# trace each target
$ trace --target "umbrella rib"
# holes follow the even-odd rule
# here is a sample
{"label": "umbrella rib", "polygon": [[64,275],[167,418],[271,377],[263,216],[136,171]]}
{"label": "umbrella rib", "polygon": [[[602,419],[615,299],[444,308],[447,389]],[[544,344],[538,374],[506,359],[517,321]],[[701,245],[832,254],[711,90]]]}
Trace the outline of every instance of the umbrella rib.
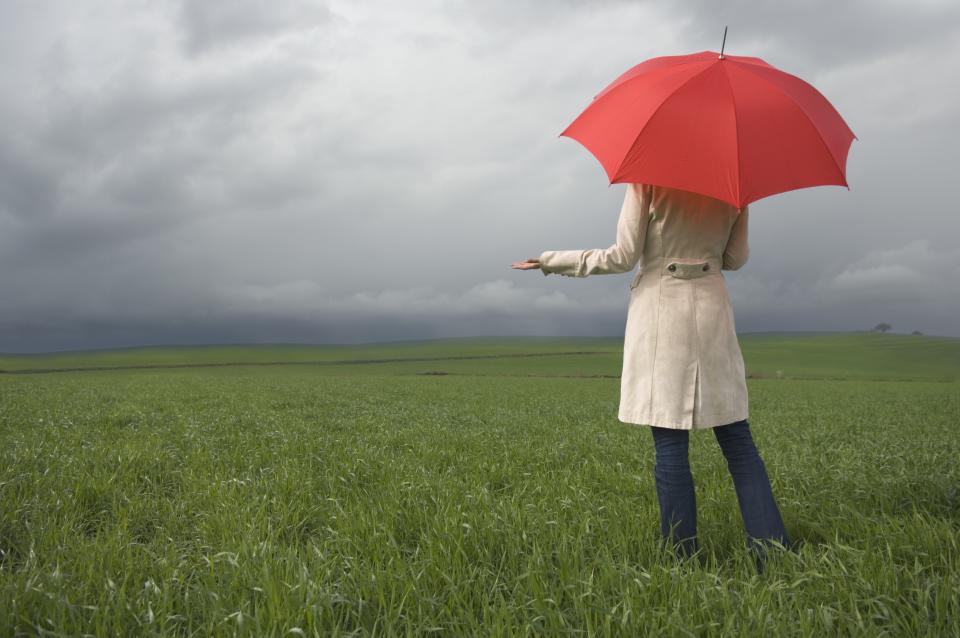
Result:
{"label": "umbrella rib", "polygon": [[738,207],[742,209],[741,188],[741,177],[742,173],[741,158],[741,142],[739,128],[739,121],[737,115],[737,107],[735,95],[731,85],[729,75],[724,67],[724,73],[730,94],[732,108],[734,120],[734,126],[736,145],[737,161],[736,165],[737,169],[736,182],[736,198],[738,203]]}
{"label": "umbrella rib", "polygon": [[707,71],[713,68],[714,63],[711,63],[685,80],[665,97],[648,118],[629,146],[618,164],[616,173],[614,179],[618,177],[624,161],[636,144],[638,139],[643,133],[649,124],[670,98],[692,81]]}
{"label": "umbrella rib", "polygon": [[[782,87],[750,69],[749,72],[763,80],[769,85],[774,87],[787,98],[788,102],[803,113],[804,116],[817,133],[817,139],[819,139],[828,156],[830,156],[844,184],[848,186],[845,172],[840,166],[839,162],[827,144],[820,128],[804,107],[799,103],[786,91]],[[798,80],[807,84],[836,112],[836,110],[817,89],[800,78],[793,76]],[[836,113],[851,134],[856,138],[852,131],[840,115]],[[849,150],[849,143],[847,146]]]}

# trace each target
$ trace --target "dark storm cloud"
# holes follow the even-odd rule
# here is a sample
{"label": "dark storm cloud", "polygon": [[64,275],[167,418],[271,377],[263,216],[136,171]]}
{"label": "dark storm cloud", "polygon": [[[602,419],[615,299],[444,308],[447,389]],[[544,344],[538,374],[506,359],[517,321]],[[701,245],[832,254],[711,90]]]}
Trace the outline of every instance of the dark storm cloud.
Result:
{"label": "dark storm cloud", "polygon": [[779,195],[752,205],[750,263],[727,276],[740,330],[861,329],[885,320],[899,330],[958,335],[960,256],[953,241],[958,229],[952,186],[960,90],[945,80],[960,73],[960,18],[955,3],[684,3],[495,1],[434,3],[98,1],[92,4],[48,1],[0,5],[0,73],[5,88],[0,104],[0,352],[155,343],[320,341],[347,342],[484,334],[616,334],[623,330],[629,275],[578,280],[510,270],[509,263],[551,249],[606,247],[612,242],[624,186],[608,187],[602,169],[580,145],[557,135],[604,84],[646,57],[719,48],[723,25],[729,23],[728,53],[757,55],[810,81],[831,99],[857,134],[847,167],[851,190],[829,187]]}

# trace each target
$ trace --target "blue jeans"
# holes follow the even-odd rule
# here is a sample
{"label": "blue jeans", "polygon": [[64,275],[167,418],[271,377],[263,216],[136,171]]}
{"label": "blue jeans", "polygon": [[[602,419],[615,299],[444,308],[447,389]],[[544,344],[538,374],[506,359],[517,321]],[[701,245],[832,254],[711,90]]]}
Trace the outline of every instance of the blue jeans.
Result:
{"label": "blue jeans", "polygon": [[[712,428],[731,473],[747,535],[748,545],[751,549],[761,549],[765,541],[775,540],[786,546],[790,544],[781,516],[773,496],[766,469],[752,438],[747,420],[737,422]],[[691,555],[698,550],[695,491],[688,458],[689,431],[685,430],[651,427],[656,451],[654,474],[661,517],[661,533],[665,541],[685,555]]]}

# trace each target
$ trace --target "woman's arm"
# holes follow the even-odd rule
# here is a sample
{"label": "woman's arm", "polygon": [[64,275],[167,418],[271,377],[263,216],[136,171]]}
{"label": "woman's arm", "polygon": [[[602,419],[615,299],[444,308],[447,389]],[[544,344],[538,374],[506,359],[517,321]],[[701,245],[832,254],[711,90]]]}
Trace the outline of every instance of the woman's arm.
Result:
{"label": "woman's arm", "polygon": [[637,264],[643,251],[649,219],[650,203],[652,196],[652,187],[648,185],[630,183],[627,188],[617,225],[616,242],[608,248],[600,249],[545,251],[539,257],[540,268],[545,276],[552,273],[575,277],[585,277],[592,274],[615,274],[629,271]]}
{"label": "woman's arm", "polygon": [[731,230],[723,255],[722,270],[736,270],[745,264],[749,256],[748,235],[748,206],[744,206],[740,212]]}

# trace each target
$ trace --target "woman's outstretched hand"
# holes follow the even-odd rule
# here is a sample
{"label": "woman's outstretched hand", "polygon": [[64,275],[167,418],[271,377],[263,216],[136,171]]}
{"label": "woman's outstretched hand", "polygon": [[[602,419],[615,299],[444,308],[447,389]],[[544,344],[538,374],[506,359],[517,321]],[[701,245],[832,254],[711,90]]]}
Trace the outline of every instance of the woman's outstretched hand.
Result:
{"label": "woman's outstretched hand", "polygon": [[517,269],[527,270],[534,269],[539,269],[540,265],[539,258],[531,258],[524,261],[520,261],[512,263],[512,268]]}

